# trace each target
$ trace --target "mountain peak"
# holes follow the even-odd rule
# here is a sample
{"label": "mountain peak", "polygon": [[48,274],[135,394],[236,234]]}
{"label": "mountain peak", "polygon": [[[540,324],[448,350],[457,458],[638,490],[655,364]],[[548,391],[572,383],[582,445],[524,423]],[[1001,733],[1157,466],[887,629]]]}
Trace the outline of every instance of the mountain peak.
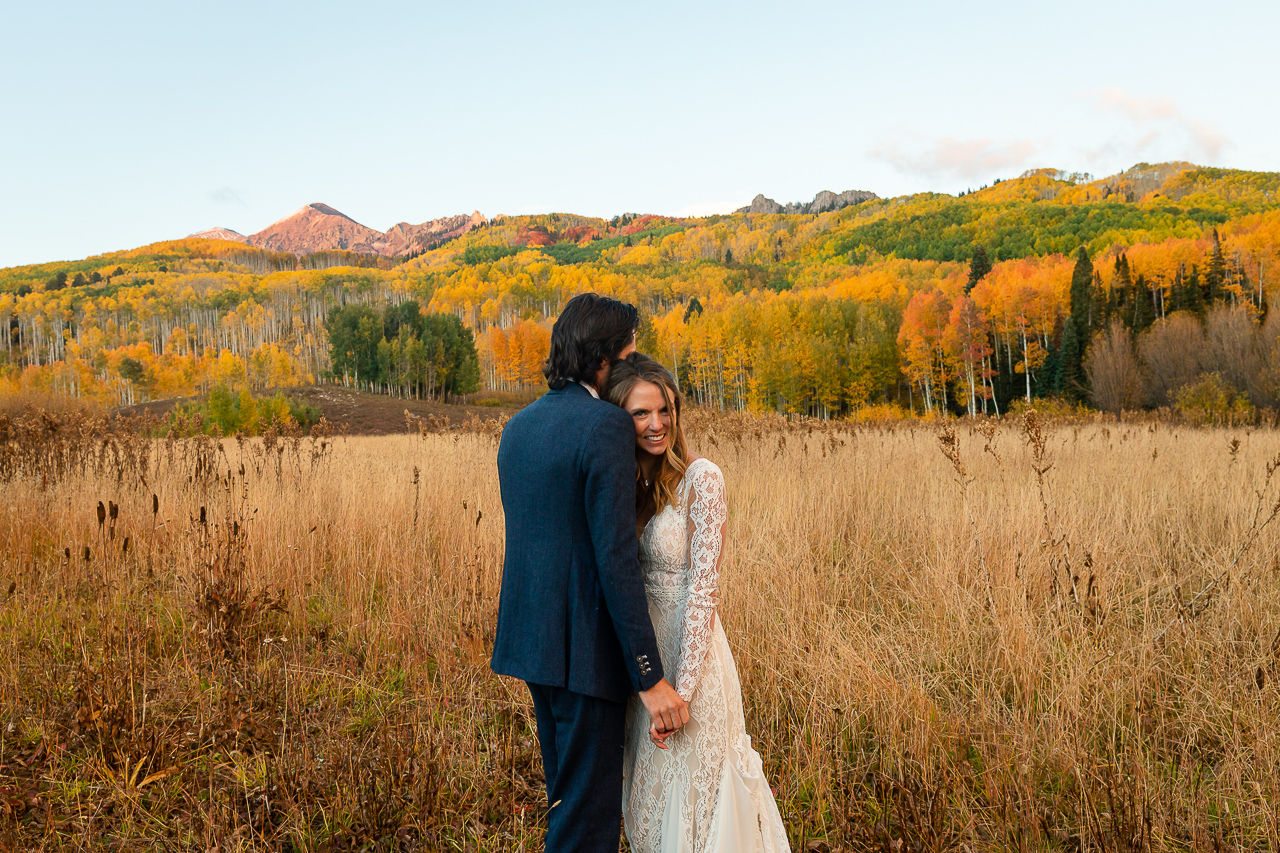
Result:
{"label": "mountain peak", "polygon": [[469,216],[464,214],[432,220],[416,225],[401,221],[384,233],[363,225],[329,205],[317,202],[306,205],[245,239],[252,245],[271,250],[300,254],[337,249],[366,254],[401,256],[416,254],[439,245],[488,222],[478,211]]}
{"label": "mountain peak", "polygon": [[381,236],[380,232],[359,223],[329,205],[322,203],[310,203],[249,237],[249,242],[253,245],[275,251],[306,253],[331,249],[338,249],[368,254],[379,254],[370,244]]}
{"label": "mountain peak", "polygon": [[264,231],[291,220],[313,218],[318,215],[327,216],[335,216],[354,223],[355,220],[333,207],[324,203],[317,202],[307,204],[270,224]]}
{"label": "mountain peak", "polygon": [[310,203],[298,212],[301,213],[309,210],[313,210],[326,215],[338,216],[348,220],[354,222],[351,218],[327,204],[321,203]]}
{"label": "mountain peak", "polygon": [[219,226],[188,235],[188,239],[205,239],[222,240],[247,243],[249,238],[229,228]]}

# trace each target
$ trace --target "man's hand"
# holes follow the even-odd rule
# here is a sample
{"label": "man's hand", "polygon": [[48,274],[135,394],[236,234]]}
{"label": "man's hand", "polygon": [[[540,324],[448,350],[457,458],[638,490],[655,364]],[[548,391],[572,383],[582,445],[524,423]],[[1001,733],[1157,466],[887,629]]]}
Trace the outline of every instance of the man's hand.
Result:
{"label": "man's hand", "polygon": [[651,730],[660,733],[663,739],[689,721],[688,705],[685,701],[666,680],[662,679],[651,688],[638,694],[651,719]]}

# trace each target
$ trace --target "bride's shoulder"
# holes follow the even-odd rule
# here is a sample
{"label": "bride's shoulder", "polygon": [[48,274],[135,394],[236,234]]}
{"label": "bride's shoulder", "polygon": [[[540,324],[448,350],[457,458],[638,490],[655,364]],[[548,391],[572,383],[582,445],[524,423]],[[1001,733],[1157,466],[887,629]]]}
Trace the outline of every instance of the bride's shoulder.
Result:
{"label": "bride's shoulder", "polygon": [[692,458],[685,472],[685,480],[692,484],[696,487],[700,482],[713,481],[723,482],[723,472],[717,465],[708,458],[695,454],[691,454]]}

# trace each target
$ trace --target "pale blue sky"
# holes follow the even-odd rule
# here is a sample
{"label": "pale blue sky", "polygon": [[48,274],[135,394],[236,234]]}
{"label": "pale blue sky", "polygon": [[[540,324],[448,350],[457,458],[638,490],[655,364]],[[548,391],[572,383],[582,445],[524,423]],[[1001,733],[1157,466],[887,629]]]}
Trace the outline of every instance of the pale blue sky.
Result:
{"label": "pale blue sky", "polygon": [[809,199],[820,190],[866,189],[888,196],[923,190],[954,192],[1042,166],[1106,175],[1139,163],[1174,159],[1256,170],[1280,170],[1280,116],[1275,109],[1280,2],[1115,2],[573,3],[116,2],[49,2],[7,5],[0,64],[0,266],[75,258],[177,237],[218,224],[249,234],[309,202],[326,202],[374,229],[480,209],[485,215],[561,211],[607,216],[629,211],[690,215],[726,211],[761,192],[782,202]]}

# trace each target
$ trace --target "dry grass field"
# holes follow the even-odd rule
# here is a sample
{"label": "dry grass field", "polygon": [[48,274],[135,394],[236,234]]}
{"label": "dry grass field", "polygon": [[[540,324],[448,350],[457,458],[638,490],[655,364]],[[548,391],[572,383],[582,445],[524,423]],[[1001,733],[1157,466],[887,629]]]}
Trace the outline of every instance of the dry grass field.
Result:
{"label": "dry grass field", "polygon": [[[1280,849],[1280,560],[1277,556],[1280,433],[1117,423],[852,426],[697,414],[691,443],[725,470],[731,507],[720,610],[743,679],[748,729],[763,757],[796,851]],[[0,422],[0,850],[540,850],[541,775],[527,692],[487,669],[503,548],[495,465],[496,427],[385,437],[278,437],[239,441],[146,439],[73,415]]]}

